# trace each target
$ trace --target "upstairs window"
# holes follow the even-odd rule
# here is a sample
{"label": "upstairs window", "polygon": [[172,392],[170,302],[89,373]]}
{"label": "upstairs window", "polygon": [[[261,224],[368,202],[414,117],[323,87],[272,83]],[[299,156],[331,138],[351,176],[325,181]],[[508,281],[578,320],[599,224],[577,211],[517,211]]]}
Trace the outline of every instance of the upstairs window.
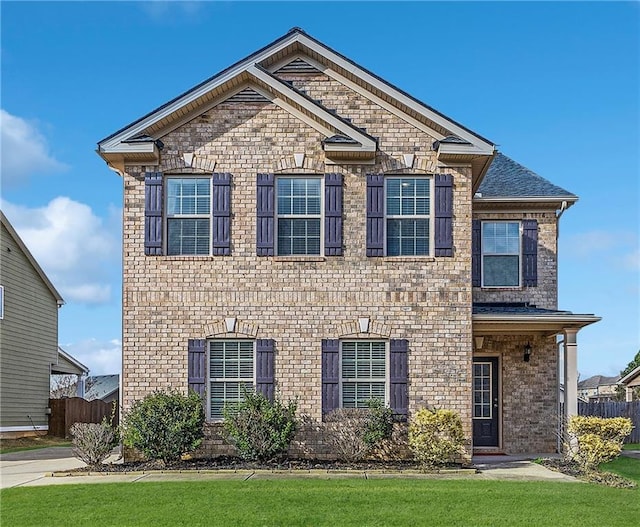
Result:
{"label": "upstairs window", "polygon": [[166,213],[167,255],[207,255],[211,253],[210,233],[211,229],[211,179],[207,177],[168,177],[166,181]]}
{"label": "upstairs window", "polygon": [[277,195],[276,216],[277,224],[277,255],[283,256],[300,255],[321,255],[322,196],[322,182],[321,178],[299,177],[278,177],[276,181]]}
{"label": "upstairs window", "polygon": [[386,234],[386,256],[427,256],[431,254],[431,187],[432,179],[428,178],[386,177],[385,182],[385,212]]}
{"label": "upstairs window", "polygon": [[521,274],[521,222],[499,221],[497,222],[482,222],[482,287],[519,287]]}
{"label": "upstairs window", "polygon": [[387,358],[386,343],[382,341],[346,341],[341,343],[341,407],[346,408],[366,408],[368,403],[372,399],[378,399],[384,403],[387,403]]}

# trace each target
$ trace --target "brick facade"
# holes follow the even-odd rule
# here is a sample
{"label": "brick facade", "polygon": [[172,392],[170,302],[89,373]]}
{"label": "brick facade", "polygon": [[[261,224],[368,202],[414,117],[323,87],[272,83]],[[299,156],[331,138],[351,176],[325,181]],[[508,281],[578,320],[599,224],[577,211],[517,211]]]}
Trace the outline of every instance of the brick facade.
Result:
{"label": "brick facade", "polygon": [[[275,339],[275,392],[280,399],[296,398],[305,423],[291,451],[295,455],[319,457],[330,456],[319,432],[322,404],[322,339],[408,339],[408,417],[424,406],[453,409],[461,416],[470,448],[473,421],[471,415],[473,339],[472,302],[528,302],[546,310],[557,308],[556,215],[552,207],[525,210],[480,208],[474,211],[472,181],[476,174],[470,161],[447,164],[439,160],[433,145],[440,133],[429,134],[412,122],[322,73],[284,73],[279,76],[378,139],[378,147],[373,164],[337,164],[327,159],[321,143],[327,136],[274,102],[233,99],[206,109],[187,122],[155,138],[163,142],[158,165],[124,164],[124,248],[122,401],[124,413],[135,401],[156,390],[187,390],[187,339]],[[256,178],[259,173],[322,175],[335,172],[343,175],[343,255],[310,257],[257,257],[256,252]],[[366,174],[421,175],[450,174],[453,180],[453,257],[366,257]],[[159,172],[166,175],[231,173],[231,254],[227,256],[145,256],[145,172]],[[557,350],[553,339],[522,335],[489,337],[480,353],[500,357],[501,447],[508,452],[555,451],[554,418],[557,407]],[[538,287],[494,289],[472,288],[472,219],[535,219],[538,223]],[[228,454],[231,450],[220,437],[218,423],[207,423],[207,439],[199,455]],[[536,349],[530,363],[522,362],[521,349],[529,340]],[[369,318],[370,331],[361,334],[358,319]],[[237,320],[232,332],[227,332],[226,318]],[[294,154],[304,154],[303,167],[298,167]],[[193,162],[187,167],[183,154],[193,154]],[[407,155],[414,157],[407,167]]]}

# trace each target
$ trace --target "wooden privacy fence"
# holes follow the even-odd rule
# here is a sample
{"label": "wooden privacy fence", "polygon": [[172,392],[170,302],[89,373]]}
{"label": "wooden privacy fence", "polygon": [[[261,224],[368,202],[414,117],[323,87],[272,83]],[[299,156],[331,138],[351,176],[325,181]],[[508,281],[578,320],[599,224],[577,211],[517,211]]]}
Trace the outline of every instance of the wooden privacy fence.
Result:
{"label": "wooden privacy fence", "polygon": [[640,443],[640,400],[631,402],[614,401],[600,402],[578,402],[578,411],[579,415],[604,417],[626,417],[632,420],[634,428],[631,434],[625,440],[626,443]]}
{"label": "wooden privacy fence", "polygon": [[[71,426],[76,422],[93,423],[100,423],[104,417],[110,418],[113,408],[113,403],[107,403],[100,400],[88,401],[82,398],[74,397],[73,398],[53,399],[49,399],[49,406],[51,409],[51,413],[49,417],[49,435],[66,438],[70,437],[69,431]],[[112,424],[116,427],[119,420],[118,409],[116,410]]]}

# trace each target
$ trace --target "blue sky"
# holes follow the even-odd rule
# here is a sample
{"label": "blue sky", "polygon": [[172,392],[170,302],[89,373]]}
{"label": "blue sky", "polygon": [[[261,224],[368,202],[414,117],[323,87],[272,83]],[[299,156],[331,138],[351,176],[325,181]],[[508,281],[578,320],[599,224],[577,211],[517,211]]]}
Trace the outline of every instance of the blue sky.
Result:
{"label": "blue sky", "polygon": [[122,180],[95,154],[96,142],[272,41],[296,26],[407,92],[497,144],[502,152],[581,198],[561,219],[559,304],[562,309],[603,316],[603,321],[580,332],[579,370],[582,378],[595,374],[616,375],[640,349],[639,150],[640,3],[382,2],[181,2],[1,2],[2,208],[67,302],[60,312],[59,343],[99,375],[120,371],[121,308],[121,234]]}

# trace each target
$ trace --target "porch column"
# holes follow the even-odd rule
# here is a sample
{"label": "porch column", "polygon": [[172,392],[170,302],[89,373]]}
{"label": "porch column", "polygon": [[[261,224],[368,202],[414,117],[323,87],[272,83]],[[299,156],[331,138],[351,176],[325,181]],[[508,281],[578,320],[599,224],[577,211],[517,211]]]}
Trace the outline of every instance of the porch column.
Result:
{"label": "porch column", "polygon": [[627,386],[625,389],[626,398],[626,402],[632,402],[633,400],[633,387],[631,387]]}
{"label": "porch column", "polygon": [[578,381],[577,358],[577,337],[578,329],[571,328],[569,329],[565,328],[564,330],[564,417],[567,421],[572,415],[578,415],[578,409],[577,386]]}

